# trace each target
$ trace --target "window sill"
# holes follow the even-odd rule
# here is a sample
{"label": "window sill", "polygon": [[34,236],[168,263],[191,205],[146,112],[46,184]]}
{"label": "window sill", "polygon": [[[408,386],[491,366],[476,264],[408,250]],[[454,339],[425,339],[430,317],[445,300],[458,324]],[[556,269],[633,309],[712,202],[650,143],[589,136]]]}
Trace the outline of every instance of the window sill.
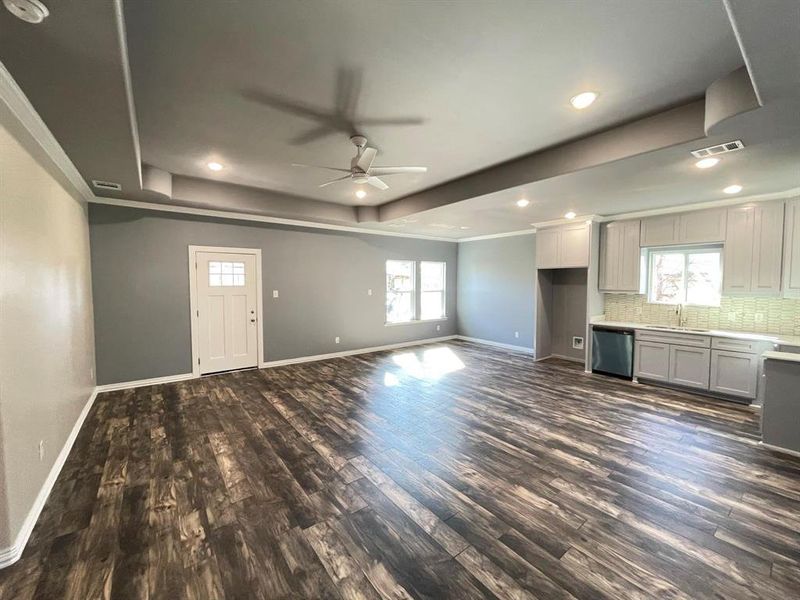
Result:
{"label": "window sill", "polygon": [[384,327],[391,327],[416,324],[429,323],[443,322],[448,320],[447,316],[442,318],[434,319],[417,319],[408,321],[400,322],[388,322],[384,323]]}

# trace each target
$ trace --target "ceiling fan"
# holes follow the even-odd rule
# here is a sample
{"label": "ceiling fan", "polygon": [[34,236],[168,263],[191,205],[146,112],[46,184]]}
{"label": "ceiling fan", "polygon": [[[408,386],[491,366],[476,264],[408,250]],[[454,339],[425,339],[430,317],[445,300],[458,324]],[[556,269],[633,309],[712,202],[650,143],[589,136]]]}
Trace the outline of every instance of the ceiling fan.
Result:
{"label": "ceiling fan", "polygon": [[351,165],[350,169],[314,165],[296,164],[291,165],[297,167],[322,169],[330,171],[346,173],[345,175],[319,185],[320,188],[348,180],[358,184],[367,184],[384,191],[390,187],[379,177],[389,175],[427,172],[427,167],[373,167],[372,164],[377,154],[377,150],[366,146],[367,138],[360,135],[354,135],[350,139],[357,149],[357,155],[351,159]]}

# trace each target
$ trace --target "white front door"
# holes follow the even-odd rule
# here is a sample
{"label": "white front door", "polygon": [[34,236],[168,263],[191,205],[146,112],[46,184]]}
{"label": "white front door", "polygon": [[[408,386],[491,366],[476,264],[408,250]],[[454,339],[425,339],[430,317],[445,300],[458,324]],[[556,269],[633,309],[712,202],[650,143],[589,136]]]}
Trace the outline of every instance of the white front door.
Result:
{"label": "white front door", "polygon": [[252,367],[258,364],[257,342],[258,336],[256,254],[247,254],[216,252],[196,252],[197,286],[199,370],[201,374]]}

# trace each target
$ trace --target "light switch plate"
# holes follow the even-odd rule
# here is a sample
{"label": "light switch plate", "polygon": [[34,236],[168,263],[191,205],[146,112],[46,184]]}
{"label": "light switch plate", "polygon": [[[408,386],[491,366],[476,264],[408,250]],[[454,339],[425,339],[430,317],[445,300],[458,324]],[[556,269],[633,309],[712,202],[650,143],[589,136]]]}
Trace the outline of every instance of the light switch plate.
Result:
{"label": "light switch plate", "polygon": [[273,298],[279,298],[279,291],[277,290],[273,290],[272,295]]}

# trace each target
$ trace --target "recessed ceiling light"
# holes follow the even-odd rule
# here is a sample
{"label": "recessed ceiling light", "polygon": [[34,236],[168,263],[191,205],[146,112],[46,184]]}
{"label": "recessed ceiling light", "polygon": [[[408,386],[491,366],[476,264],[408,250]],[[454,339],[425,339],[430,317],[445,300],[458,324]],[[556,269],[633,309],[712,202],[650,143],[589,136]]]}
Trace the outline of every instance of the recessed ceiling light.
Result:
{"label": "recessed ceiling light", "polygon": [[471,228],[468,226],[460,226],[461,231],[462,230],[467,230]]}
{"label": "recessed ceiling light", "polygon": [[530,201],[526,199],[521,199],[516,202],[516,206],[523,208],[529,205]]}
{"label": "recessed ceiling light", "polygon": [[224,168],[222,164],[217,162],[212,161],[207,163],[207,166],[210,170],[215,171],[220,171]]}
{"label": "recessed ceiling light", "polygon": [[714,166],[720,162],[720,159],[716,158],[705,158],[696,162],[695,165],[698,168],[702,169],[706,169]]}
{"label": "recessed ceiling light", "polygon": [[727,194],[736,194],[742,191],[743,187],[742,186],[737,184],[733,184],[733,185],[728,186],[723,189],[723,192]]}
{"label": "recessed ceiling light", "polygon": [[357,190],[355,193],[355,194],[358,199],[362,199],[366,197],[366,191],[362,190]]}
{"label": "recessed ceiling light", "polygon": [[592,104],[598,97],[598,93],[589,91],[578,94],[570,99],[571,105],[576,109],[581,110],[586,108]]}
{"label": "recessed ceiling light", "polygon": [[576,217],[576,213],[572,211],[569,211],[563,216],[567,219],[573,219]]}

